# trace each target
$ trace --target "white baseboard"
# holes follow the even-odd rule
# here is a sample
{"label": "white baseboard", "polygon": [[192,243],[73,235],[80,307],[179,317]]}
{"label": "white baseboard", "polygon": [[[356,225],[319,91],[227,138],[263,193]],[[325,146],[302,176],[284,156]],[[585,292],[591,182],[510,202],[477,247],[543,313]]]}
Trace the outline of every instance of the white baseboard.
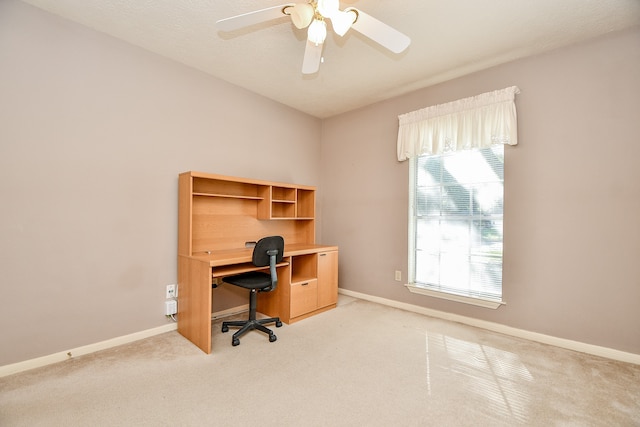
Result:
{"label": "white baseboard", "polygon": [[177,323],[171,323],[162,326],[130,334],[72,349],[8,365],[0,366],[0,378],[6,376],[36,368],[64,361],[72,358],[125,344],[167,332],[173,331],[177,329]]}
{"label": "white baseboard", "polygon": [[640,364],[640,355],[621,351],[613,349],[556,337],[524,330],[496,323],[440,311],[369,295],[340,288],[339,293],[349,296],[433,317],[456,322],[512,336],[576,351],[624,362],[636,364]]}
{"label": "white baseboard", "polygon": [[[166,325],[107,340],[68,350],[8,365],[0,366],[0,378],[6,376],[60,362],[76,357],[92,353],[136,341],[167,332],[177,330],[177,323],[171,323]],[[249,305],[245,304],[232,308],[212,313],[212,320],[248,311]]]}

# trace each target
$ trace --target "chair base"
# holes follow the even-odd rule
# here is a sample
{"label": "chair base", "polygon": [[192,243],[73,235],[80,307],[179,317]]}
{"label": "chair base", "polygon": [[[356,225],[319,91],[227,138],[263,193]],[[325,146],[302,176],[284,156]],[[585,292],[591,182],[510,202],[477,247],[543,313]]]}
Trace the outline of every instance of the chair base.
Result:
{"label": "chair base", "polygon": [[239,338],[247,332],[256,329],[269,335],[269,341],[273,342],[277,340],[277,337],[272,330],[264,326],[265,324],[274,323],[276,327],[281,327],[282,323],[278,317],[274,318],[258,319],[253,319],[237,321],[226,321],[222,323],[222,333],[228,332],[230,326],[241,328],[232,335],[232,345],[236,346],[240,344]]}

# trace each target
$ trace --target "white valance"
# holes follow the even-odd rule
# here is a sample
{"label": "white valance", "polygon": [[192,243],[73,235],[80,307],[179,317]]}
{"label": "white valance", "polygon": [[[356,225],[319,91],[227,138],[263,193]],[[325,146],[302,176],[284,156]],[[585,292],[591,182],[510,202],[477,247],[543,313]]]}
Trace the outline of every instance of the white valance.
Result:
{"label": "white valance", "polygon": [[398,161],[425,154],[439,154],[445,152],[475,148],[485,148],[497,143],[517,145],[517,119],[514,98],[521,90],[514,86],[443,104],[433,106],[407,113],[399,116],[399,130],[397,144]]}

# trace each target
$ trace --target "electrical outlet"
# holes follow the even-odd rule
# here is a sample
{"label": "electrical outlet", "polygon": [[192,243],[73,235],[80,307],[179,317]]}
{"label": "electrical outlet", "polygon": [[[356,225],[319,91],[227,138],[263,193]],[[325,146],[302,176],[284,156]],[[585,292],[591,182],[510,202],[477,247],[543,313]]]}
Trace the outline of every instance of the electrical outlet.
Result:
{"label": "electrical outlet", "polygon": [[176,286],[175,284],[171,284],[166,286],[166,299],[175,298],[176,296]]}
{"label": "electrical outlet", "polygon": [[172,315],[177,313],[177,301],[175,300],[167,300],[169,301],[165,301],[165,315]]}
{"label": "electrical outlet", "polygon": [[395,281],[401,281],[402,279],[402,275],[401,271],[397,270],[395,272]]}

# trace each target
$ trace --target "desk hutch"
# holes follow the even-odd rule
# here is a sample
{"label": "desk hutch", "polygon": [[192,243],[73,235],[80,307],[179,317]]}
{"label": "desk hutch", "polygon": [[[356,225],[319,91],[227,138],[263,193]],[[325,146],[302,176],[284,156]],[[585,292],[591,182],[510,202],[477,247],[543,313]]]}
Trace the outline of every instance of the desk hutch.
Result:
{"label": "desk hutch", "polygon": [[315,245],[315,187],[232,177],[198,172],[186,172],[179,175],[178,255],[178,331],[206,353],[211,353],[211,310],[212,286],[218,278],[256,269],[251,262],[252,250],[251,244],[263,237],[271,235],[282,235],[285,241],[284,261],[278,265],[278,288],[272,292],[259,294],[257,310],[270,317],[277,317],[289,324],[335,307],[337,302],[338,284],[338,246]]}

